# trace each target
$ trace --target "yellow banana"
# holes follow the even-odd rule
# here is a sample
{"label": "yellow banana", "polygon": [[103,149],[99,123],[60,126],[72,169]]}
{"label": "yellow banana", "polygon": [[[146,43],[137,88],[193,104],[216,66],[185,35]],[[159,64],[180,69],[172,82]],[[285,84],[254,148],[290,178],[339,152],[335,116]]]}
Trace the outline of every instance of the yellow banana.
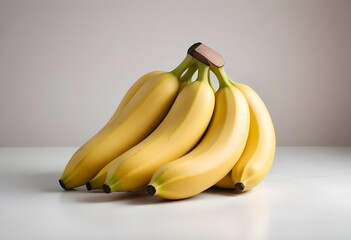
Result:
{"label": "yellow banana", "polygon": [[163,164],[173,160],[187,153],[199,140],[205,131],[211,119],[215,103],[214,94],[209,84],[207,76],[208,76],[209,67],[197,61],[199,72],[197,80],[185,86],[177,97],[170,111],[157,129],[144,140],[114,160],[113,164],[109,169],[105,183],[103,186],[104,191],[108,193],[112,191],[130,191],[137,190],[147,185],[150,180],[153,173]]}
{"label": "yellow banana", "polygon": [[248,140],[244,151],[238,162],[235,165],[230,173],[215,185],[222,188],[233,189],[237,192],[247,191],[251,189],[261,182],[268,173],[271,167],[274,158],[276,145],[276,141],[274,128],[271,117],[264,103],[257,93],[253,89],[246,85],[241,83],[233,83],[244,95],[248,102],[250,110],[250,128]]}
{"label": "yellow banana", "polygon": [[[112,116],[102,129],[98,132],[100,132],[110,124],[114,124],[112,123],[117,119],[124,108],[134,96],[142,87],[145,84],[153,78],[165,72],[161,71],[153,71],[144,75],[137,80],[128,90],[125,94],[118,106],[116,110]],[[101,184],[99,184],[99,181],[101,177],[100,175],[93,184],[87,183],[86,187],[87,187],[89,191],[90,189],[95,188],[100,185],[100,189],[101,188],[103,183],[104,183],[105,178],[103,178]],[[100,172],[104,170],[106,168],[104,167]],[[95,137],[94,135],[93,138]]]}
{"label": "yellow banana", "polygon": [[106,126],[113,122],[116,118],[117,119],[120,114],[124,108],[128,103],[141,88],[145,83],[149,81],[153,78],[161,74],[166,72],[162,71],[153,71],[144,75],[137,80],[128,90],[125,94],[118,106],[116,110],[112,116],[109,120],[105,125]]}
{"label": "yellow banana", "polygon": [[131,98],[122,109],[112,121],[92,138],[76,151],[66,166],[59,182],[63,189],[71,189],[85,184],[95,176],[101,169],[118,156],[140,142],[152,132],[164,118],[175,100],[179,87],[179,77],[193,62],[193,58],[187,55],[180,65],[172,71],[163,73],[149,79]]}
{"label": "yellow banana", "polygon": [[[211,187],[229,172],[239,158],[243,151],[248,137],[250,116],[247,102],[243,95],[236,87],[231,84],[225,76],[223,68],[219,68],[213,70],[220,82],[220,86],[216,93],[215,98],[216,103],[213,117],[208,129],[200,143],[190,152],[184,156],[160,167],[154,174],[147,188],[148,193],[167,199],[181,199],[193,196]],[[197,123],[195,120],[193,124],[195,127]]]}
{"label": "yellow banana", "polygon": [[[108,171],[112,165],[113,161],[112,161],[104,167],[95,177],[86,184],[86,188],[89,190],[96,189],[102,189],[104,183],[106,179]],[[180,91],[187,85],[191,83],[192,77],[196,71],[197,69],[197,64],[194,63],[193,65],[188,68],[186,72],[180,79],[180,84],[179,91]]]}

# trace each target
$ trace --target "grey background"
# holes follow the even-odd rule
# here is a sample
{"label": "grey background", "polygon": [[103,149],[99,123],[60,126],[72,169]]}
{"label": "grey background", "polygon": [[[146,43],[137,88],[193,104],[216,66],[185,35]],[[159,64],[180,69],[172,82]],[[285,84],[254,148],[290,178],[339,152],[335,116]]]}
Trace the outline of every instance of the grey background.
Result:
{"label": "grey background", "polygon": [[276,129],[278,145],[351,145],[351,1],[334,0],[284,1],[115,1],[44,1],[36,0],[26,1],[0,0],[0,146],[79,146],[103,126],[115,109],[126,90],[140,75],[153,70],[171,70],[184,58],[187,48],[194,42],[201,41],[219,51],[226,59],[226,71],[234,80],[249,84],[259,93],[270,110]]}

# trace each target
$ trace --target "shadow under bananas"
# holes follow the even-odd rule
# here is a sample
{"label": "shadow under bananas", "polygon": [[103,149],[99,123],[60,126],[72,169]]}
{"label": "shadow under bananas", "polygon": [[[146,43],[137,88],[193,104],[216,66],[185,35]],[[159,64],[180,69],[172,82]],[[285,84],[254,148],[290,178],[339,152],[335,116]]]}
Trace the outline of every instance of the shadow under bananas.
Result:
{"label": "shadow under bananas", "polygon": [[58,182],[61,172],[25,172],[18,173],[16,177],[11,178],[11,182],[16,186],[16,190],[43,193],[55,193],[60,194],[60,201],[66,202],[77,203],[81,202],[84,203],[93,203],[116,202],[131,205],[161,204],[173,203],[174,201],[165,200],[157,197],[151,196],[145,191],[131,192],[115,192],[108,194],[99,189],[90,191],[86,190],[85,186],[70,190],[63,190],[60,186]]}
{"label": "shadow under bananas", "polygon": [[[197,201],[206,196],[203,195],[209,194],[213,194],[225,196],[230,197],[239,197],[240,195],[247,194],[246,192],[238,194],[232,191],[213,187],[198,195],[194,196],[190,198],[177,200],[169,200],[149,195],[146,191],[126,192],[113,192],[109,194],[104,193],[103,191],[99,189],[88,191],[83,188],[79,188],[75,190],[64,192],[61,198],[65,201],[74,201],[86,203],[98,203],[115,202],[119,204],[123,203],[127,205],[138,205],[161,204],[169,204],[176,203],[178,204],[182,202]],[[74,191],[80,191],[78,192]]]}
{"label": "shadow under bananas", "polygon": [[[175,202],[180,202],[184,200],[197,200],[197,196],[188,199],[178,200],[168,200],[153,196],[150,196],[146,191],[128,192],[115,192],[108,194],[99,189],[87,191],[84,186],[71,190],[66,191],[61,188],[56,180],[60,178],[60,172],[27,172],[22,174],[21,175],[20,180],[22,186],[28,190],[39,192],[60,193],[68,195],[66,200],[76,201],[90,203],[98,203],[118,201],[122,201],[126,204],[134,205],[157,204],[165,204]],[[200,194],[201,197],[204,194],[212,194],[233,197],[239,197],[248,193],[249,192],[240,193],[236,193],[231,190],[224,189],[213,187]]]}
{"label": "shadow under bananas", "polygon": [[[64,191],[59,185],[57,180],[60,176],[60,172],[22,172],[17,178],[18,184],[23,190],[47,193],[61,193],[60,198],[62,201],[69,202],[99,203],[110,202],[117,202],[129,205],[167,204],[178,202],[177,203],[184,201],[196,201],[203,196],[203,193],[188,199],[178,200],[167,200],[159,198],[160,197],[150,196],[146,191],[130,192],[115,192],[108,194],[104,193],[102,190],[96,189],[98,190],[87,191],[84,186],[72,190]],[[213,194],[232,197],[238,197],[238,196],[246,193],[237,194],[230,190],[227,190],[213,187],[203,192],[206,194]]]}
{"label": "shadow under bananas", "polygon": [[244,194],[246,194],[249,192],[238,193],[233,190],[229,189],[222,189],[218,187],[212,187],[203,192],[205,193],[225,196],[232,197],[239,197]]}
{"label": "shadow under bananas", "polygon": [[95,203],[114,202],[118,202],[118,205],[122,203],[128,205],[136,205],[159,204],[163,204],[172,201],[167,201],[159,198],[150,196],[146,191],[130,192],[113,192],[109,194],[104,193],[102,190],[94,190],[87,192],[89,194],[81,194],[79,198],[75,199],[81,202],[88,203]]}

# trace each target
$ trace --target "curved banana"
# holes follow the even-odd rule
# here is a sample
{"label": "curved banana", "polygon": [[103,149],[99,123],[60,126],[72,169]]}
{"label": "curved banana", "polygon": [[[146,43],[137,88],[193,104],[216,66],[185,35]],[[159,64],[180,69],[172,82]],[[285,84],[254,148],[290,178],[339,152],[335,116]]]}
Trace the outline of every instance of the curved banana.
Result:
{"label": "curved banana", "polygon": [[[163,71],[153,71],[146,74],[145,74],[136,81],[128,90],[125,94],[114,113],[107,123],[105,125],[98,133],[100,132],[110,124],[114,124],[112,123],[117,119],[124,108],[134,96],[142,87],[145,84],[153,78],[163,73],[166,73]],[[106,166],[110,166],[110,163],[104,167],[94,179],[96,178],[96,179],[93,183],[88,182],[86,185],[87,189],[89,190],[97,188],[102,188],[102,184],[103,184],[106,177],[99,175],[102,172],[106,171],[107,174]],[[91,137],[94,138],[95,136]]]}
{"label": "curved banana", "polygon": [[176,97],[179,87],[179,77],[193,62],[193,58],[188,54],[181,64],[171,72],[162,73],[150,79],[136,92],[112,121],[92,138],[76,151],[66,166],[64,171],[59,181],[62,188],[69,189],[77,187],[85,184],[95,176],[101,169],[118,156],[141,141],[151,133],[165,117],[172,105]]}
{"label": "curved banana", "polygon": [[[213,117],[208,129],[200,143],[190,152],[184,156],[160,167],[154,174],[147,188],[148,193],[167,199],[181,199],[193,196],[211,187],[229,172],[239,158],[243,151],[248,137],[250,116],[247,102],[242,93],[226,79],[223,68],[219,68],[213,70],[220,82],[220,86],[216,93],[215,98],[216,103]],[[198,123],[194,120],[194,127]]]}
{"label": "curved banana", "polygon": [[[104,167],[93,179],[89,181],[86,185],[87,190],[98,189],[102,189],[102,188],[107,176],[108,170],[111,168],[113,161],[112,161]],[[191,83],[192,76],[193,76],[197,69],[197,64],[194,63],[194,64],[189,67],[186,72],[180,79],[180,84],[179,91],[181,91],[186,85]]]}
{"label": "curved banana", "polygon": [[251,118],[249,135],[245,150],[239,160],[232,169],[231,173],[215,185],[222,188],[233,189],[237,192],[243,192],[251,189],[261,182],[268,173],[271,167],[274,158],[276,146],[276,140],[274,128],[272,120],[268,110],[260,97],[253,89],[246,85],[241,83],[232,83],[243,93],[247,100],[249,105]]}
{"label": "curved banana", "polygon": [[187,153],[199,140],[205,131],[211,119],[213,112],[215,101],[214,94],[209,84],[207,76],[208,76],[209,67],[199,62],[198,61],[199,72],[197,80],[185,86],[176,99],[170,111],[157,129],[144,140],[114,160],[114,161],[108,172],[106,180],[103,189],[106,193],[113,191],[130,191],[137,190],[147,185],[150,180],[153,173],[163,164],[173,160]]}
{"label": "curved banana", "polygon": [[137,80],[128,90],[125,94],[114,113],[113,114],[109,120],[105,125],[104,127],[108,125],[114,121],[116,119],[117,119],[124,108],[128,103],[141,88],[145,83],[149,81],[153,78],[163,73],[166,73],[163,71],[153,71],[144,75]]}

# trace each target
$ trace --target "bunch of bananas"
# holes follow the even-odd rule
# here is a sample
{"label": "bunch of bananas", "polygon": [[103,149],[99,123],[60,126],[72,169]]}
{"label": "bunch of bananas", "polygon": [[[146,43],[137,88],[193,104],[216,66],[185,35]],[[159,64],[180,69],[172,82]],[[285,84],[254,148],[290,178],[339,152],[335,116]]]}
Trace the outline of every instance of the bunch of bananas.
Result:
{"label": "bunch of bananas", "polygon": [[[156,71],[148,73],[135,82],[125,95],[111,118],[102,129],[75,152],[66,167],[59,181],[61,187],[67,190],[84,185],[89,189],[101,189],[105,192],[132,191],[146,190],[152,195],[167,199],[182,199],[194,196],[213,186],[240,192],[249,190],[261,182],[271,168],[275,152],[275,133],[270,115],[264,103],[254,90],[247,85],[232,81],[225,72],[223,58],[212,49],[201,43],[197,43],[190,47],[184,60],[171,72]],[[219,84],[218,90],[214,88],[210,79],[210,70],[215,74]],[[192,78],[197,71],[197,78]]]}

